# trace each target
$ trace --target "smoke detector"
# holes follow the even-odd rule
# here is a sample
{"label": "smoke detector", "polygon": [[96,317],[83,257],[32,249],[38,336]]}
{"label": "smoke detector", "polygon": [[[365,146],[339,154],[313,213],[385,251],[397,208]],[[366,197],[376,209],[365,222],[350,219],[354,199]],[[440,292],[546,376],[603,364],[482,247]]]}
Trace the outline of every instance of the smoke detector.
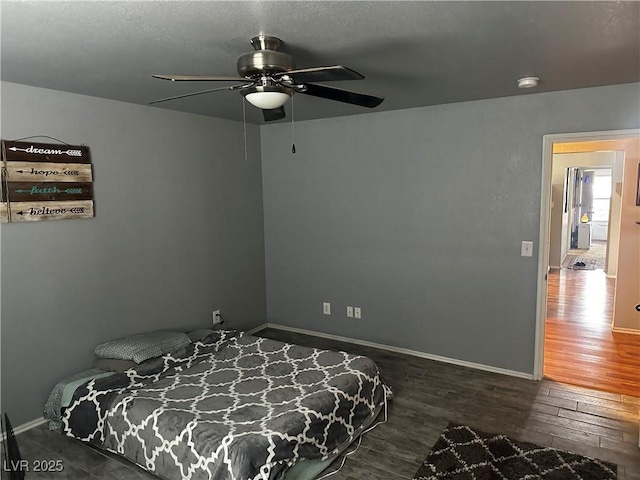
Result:
{"label": "smoke detector", "polygon": [[540,78],[534,76],[530,76],[528,77],[524,77],[517,80],[518,86],[518,87],[523,89],[526,88],[530,88],[538,86]]}

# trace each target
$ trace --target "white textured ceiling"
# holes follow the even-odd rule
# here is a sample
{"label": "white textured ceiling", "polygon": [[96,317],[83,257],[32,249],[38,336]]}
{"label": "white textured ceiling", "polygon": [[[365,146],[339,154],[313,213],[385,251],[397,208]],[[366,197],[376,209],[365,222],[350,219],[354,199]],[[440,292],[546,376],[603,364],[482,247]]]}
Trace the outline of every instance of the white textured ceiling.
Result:
{"label": "white textured ceiling", "polygon": [[[364,74],[365,81],[333,82],[329,85],[385,97],[385,101],[375,110],[389,110],[489,98],[640,81],[640,2],[548,2],[312,1],[116,1],[1,1],[1,80],[141,104],[160,98],[220,86],[212,83],[187,84],[153,79],[152,74],[208,74],[236,76],[235,65],[238,56],[252,50],[248,40],[258,34],[277,36],[285,42],[284,50],[294,55],[298,68],[341,64]],[[159,108],[165,108],[235,120],[242,120],[242,98],[239,92],[223,91],[160,104]],[[300,120],[363,113],[370,109],[302,95],[295,96],[295,119]],[[516,79],[529,74],[541,77],[540,86],[530,92],[517,89]],[[261,111],[247,105],[247,120],[262,124]]]}

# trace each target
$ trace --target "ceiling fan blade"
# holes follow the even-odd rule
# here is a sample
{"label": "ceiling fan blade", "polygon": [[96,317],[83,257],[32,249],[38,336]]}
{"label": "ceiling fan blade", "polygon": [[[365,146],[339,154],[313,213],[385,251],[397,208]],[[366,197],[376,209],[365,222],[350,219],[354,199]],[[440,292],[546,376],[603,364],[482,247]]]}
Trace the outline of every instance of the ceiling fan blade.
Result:
{"label": "ceiling fan blade", "polygon": [[293,70],[282,72],[273,76],[277,78],[286,75],[292,78],[295,83],[319,82],[349,80],[355,80],[364,79],[364,76],[354,70],[338,65],[334,66],[317,67]]}
{"label": "ceiling fan blade", "polygon": [[278,120],[282,119],[286,117],[286,114],[283,106],[275,109],[262,109],[264,119],[266,122]]}
{"label": "ceiling fan blade", "polygon": [[238,84],[233,86],[221,87],[195,92],[179,95],[174,96],[148,102],[149,105],[155,104],[167,101],[199,95],[217,91],[228,90],[235,90],[246,86],[250,86],[252,84]]}
{"label": "ceiling fan blade", "polygon": [[246,81],[246,78],[236,77],[219,76],[197,75],[151,75],[155,78],[173,81],[239,81]]}
{"label": "ceiling fan blade", "polygon": [[370,108],[373,108],[379,105],[385,99],[383,98],[351,91],[309,83],[305,85],[305,89],[298,91],[301,93],[317,97],[338,101]]}

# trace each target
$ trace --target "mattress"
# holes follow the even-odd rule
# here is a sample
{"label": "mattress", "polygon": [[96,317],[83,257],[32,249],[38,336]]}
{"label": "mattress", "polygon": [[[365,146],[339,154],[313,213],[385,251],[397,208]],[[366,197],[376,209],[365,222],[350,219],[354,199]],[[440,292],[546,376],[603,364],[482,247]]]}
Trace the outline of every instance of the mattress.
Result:
{"label": "mattress", "polygon": [[211,479],[218,480],[280,480],[296,462],[305,467],[331,460],[373,420],[391,393],[384,383],[374,362],[366,357],[294,345],[232,331],[218,331],[180,350],[146,362],[125,372],[94,379],[77,388],[68,407],[62,407],[62,429],[63,433],[122,456],[160,477],[169,480],[180,478],[187,480]]}

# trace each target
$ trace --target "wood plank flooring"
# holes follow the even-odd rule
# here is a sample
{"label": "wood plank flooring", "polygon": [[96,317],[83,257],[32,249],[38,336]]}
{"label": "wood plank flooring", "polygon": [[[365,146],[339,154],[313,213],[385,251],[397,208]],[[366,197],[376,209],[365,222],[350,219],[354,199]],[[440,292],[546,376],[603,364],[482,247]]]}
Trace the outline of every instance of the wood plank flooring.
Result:
{"label": "wood plank flooring", "polygon": [[548,279],[547,313],[545,331],[544,375],[550,379],[620,394],[636,396],[640,395],[640,335],[611,332],[611,325],[615,280],[607,278],[602,270],[585,270],[555,269],[550,271]]}
{"label": "wood plank flooring", "polygon": [[[366,355],[377,363],[385,380],[393,390],[395,397],[389,404],[388,421],[366,434],[359,449],[347,458],[342,471],[328,478],[332,480],[395,480],[410,479],[448,422],[453,421],[468,424],[487,431],[500,432],[521,440],[534,442],[576,452],[618,464],[619,480],[640,480],[640,456],[638,422],[640,398],[583,388],[549,380],[536,382],[330,340],[271,329],[257,333],[262,336],[313,347],[335,349]],[[27,479],[80,480],[92,479],[145,480],[157,479],[131,464],[50,431],[44,425],[19,435],[18,439],[27,459],[62,459],[65,466],[64,472],[49,476],[28,475]]]}

